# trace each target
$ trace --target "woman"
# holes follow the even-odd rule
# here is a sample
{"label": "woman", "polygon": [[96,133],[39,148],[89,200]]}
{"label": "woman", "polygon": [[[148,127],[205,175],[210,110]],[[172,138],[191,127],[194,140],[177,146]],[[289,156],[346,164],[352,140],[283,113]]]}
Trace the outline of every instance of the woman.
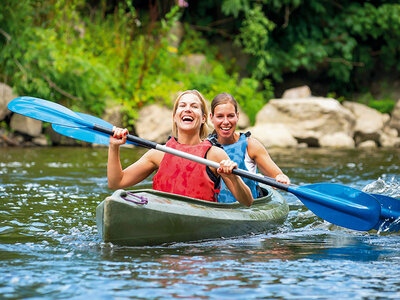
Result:
{"label": "woman", "polygon": [[188,90],[179,95],[174,105],[173,112],[173,131],[174,137],[170,138],[166,145],[167,146],[209,159],[220,163],[220,168],[216,169],[205,166],[195,162],[153,149],[145,153],[140,159],[124,170],[122,170],[119,155],[119,145],[126,143],[127,129],[114,128],[114,134],[110,139],[107,170],[108,184],[111,189],[125,188],[137,184],[146,178],[156,170],[158,170],[153,179],[153,189],[211,201],[217,201],[220,183],[220,178],[238,201],[249,207],[253,201],[252,193],[242,179],[232,173],[233,168],[237,167],[237,164],[231,161],[223,149],[214,146],[207,140],[202,141],[207,135],[207,125],[208,113],[206,103],[202,95],[197,90]]}
{"label": "woman", "polygon": [[[233,96],[227,93],[221,93],[214,98],[211,104],[211,110],[210,117],[215,129],[213,135],[209,138],[214,145],[217,142],[222,145],[224,149],[232,160],[238,163],[239,168],[247,170],[256,173],[258,167],[262,174],[274,178],[280,183],[291,184],[289,179],[272,160],[264,146],[257,140],[251,137],[249,132],[240,134],[235,132],[239,118],[238,105]],[[218,198],[218,202],[230,203],[236,201],[228,189],[222,184]],[[255,181],[248,179],[243,179],[250,189],[254,198],[260,197],[258,185]]]}

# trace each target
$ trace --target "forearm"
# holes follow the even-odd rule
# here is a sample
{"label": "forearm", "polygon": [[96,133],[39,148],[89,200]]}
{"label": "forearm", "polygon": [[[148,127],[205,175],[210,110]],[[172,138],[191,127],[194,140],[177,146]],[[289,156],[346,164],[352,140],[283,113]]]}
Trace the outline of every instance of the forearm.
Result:
{"label": "forearm", "polygon": [[271,160],[268,162],[266,167],[262,167],[262,165],[259,166],[259,168],[262,174],[273,178],[280,174],[283,174],[282,170]]}
{"label": "forearm", "polygon": [[289,178],[285,175],[275,162],[272,159],[265,148],[261,143],[254,139],[250,137],[249,142],[247,149],[250,158],[254,160],[258,168],[262,174],[271,177],[280,181],[281,182],[289,184],[290,182]]}
{"label": "forearm", "polygon": [[111,189],[119,189],[123,178],[123,173],[120,161],[119,149],[119,145],[111,145],[110,143],[108,153],[107,173],[108,183],[108,187]]}
{"label": "forearm", "polygon": [[231,192],[238,202],[242,204],[247,206],[251,206],[253,202],[253,197],[250,189],[239,176],[231,174],[229,175],[224,175],[223,179],[225,183]]}

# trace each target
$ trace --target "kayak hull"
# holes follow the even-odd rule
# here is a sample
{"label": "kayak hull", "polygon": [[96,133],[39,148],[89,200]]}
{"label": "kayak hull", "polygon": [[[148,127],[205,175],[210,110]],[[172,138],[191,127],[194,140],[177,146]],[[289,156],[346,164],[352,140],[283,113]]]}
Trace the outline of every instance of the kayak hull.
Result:
{"label": "kayak hull", "polygon": [[193,241],[247,235],[253,233],[261,233],[277,227],[286,220],[289,209],[285,199],[275,190],[266,186],[265,189],[269,195],[255,200],[253,205],[249,208],[237,203],[228,204],[224,203],[215,203],[148,189],[135,190],[131,191],[118,190],[99,204],[96,210],[96,219],[98,231],[103,240],[118,245],[134,246],[155,245],[166,243]]}

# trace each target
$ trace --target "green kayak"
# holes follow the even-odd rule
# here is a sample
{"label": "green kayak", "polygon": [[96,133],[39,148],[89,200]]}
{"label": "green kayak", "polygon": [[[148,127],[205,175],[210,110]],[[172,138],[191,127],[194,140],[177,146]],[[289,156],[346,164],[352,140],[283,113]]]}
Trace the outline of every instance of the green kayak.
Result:
{"label": "green kayak", "polygon": [[131,190],[132,191],[118,190],[99,204],[96,210],[96,217],[98,232],[105,242],[110,242],[117,245],[137,246],[150,245],[156,245],[166,243],[192,241],[239,236],[255,233],[261,233],[276,227],[284,222],[287,217],[289,209],[285,199],[275,190],[267,186],[263,187],[266,196],[256,199],[250,209],[238,203],[227,204],[210,202],[149,189]]}

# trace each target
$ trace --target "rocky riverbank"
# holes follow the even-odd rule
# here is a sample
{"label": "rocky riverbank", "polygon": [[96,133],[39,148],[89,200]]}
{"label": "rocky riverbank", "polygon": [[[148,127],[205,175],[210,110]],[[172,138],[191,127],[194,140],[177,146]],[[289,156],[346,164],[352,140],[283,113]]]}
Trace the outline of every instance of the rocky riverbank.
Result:
{"label": "rocky riverbank", "polygon": [[[343,148],[368,147],[389,147],[400,148],[400,102],[399,100],[391,114],[383,114],[362,104],[346,101],[342,103],[333,98],[313,97],[310,90],[307,86],[287,90],[280,99],[272,99],[257,113],[255,125],[251,127],[247,116],[241,111],[239,117],[239,127],[241,131],[249,131],[267,147],[320,147]],[[7,104],[16,97],[9,86],[0,83],[0,146],[40,146],[63,145],[78,145],[78,142],[55,133],[50,126],[39,121],[10,112],[7,108]],[[143,138],[160,143],[164,143],[171,132],[171,109],[156,105],[148,105],[139,112],[139,117],[135,124],[135,134]],[[110,113],[101,117],[114,124],[121,124],[121,114]]]}

